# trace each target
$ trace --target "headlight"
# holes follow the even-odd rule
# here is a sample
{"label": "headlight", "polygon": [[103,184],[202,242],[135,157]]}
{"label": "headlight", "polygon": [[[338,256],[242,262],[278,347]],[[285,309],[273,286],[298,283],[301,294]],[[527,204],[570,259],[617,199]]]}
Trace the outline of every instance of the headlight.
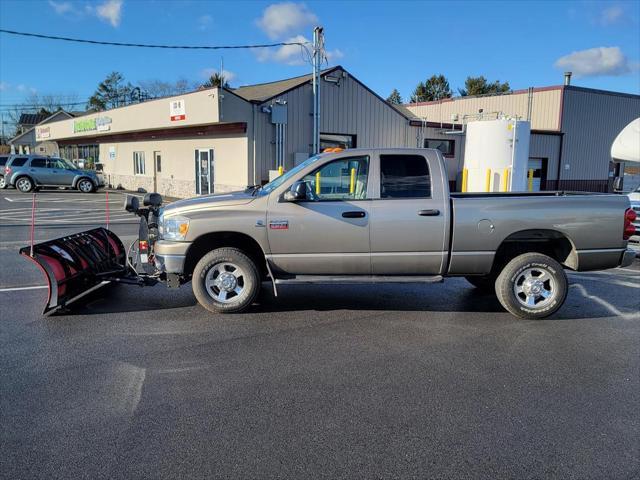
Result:
{"label": "headlight", "polygon": [[173,216],[165,218],[163,213],[159,220],[159,231],[161,239],[181,241],[185,240],[189,227],[189,219],[181,216]]}

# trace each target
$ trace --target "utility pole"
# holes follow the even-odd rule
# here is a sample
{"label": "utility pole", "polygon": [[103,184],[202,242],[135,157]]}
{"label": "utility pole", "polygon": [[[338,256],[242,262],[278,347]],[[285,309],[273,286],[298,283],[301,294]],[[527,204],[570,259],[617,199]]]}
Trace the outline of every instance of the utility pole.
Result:
{"label": "utility pole", "polygon": [[313,32],[313,53],[312,57],[313,73],[312,89],[313,91],[313,154],[319,153],[320,147],[320,71],[324,53],[324,40],[323,27],[317,26]]}

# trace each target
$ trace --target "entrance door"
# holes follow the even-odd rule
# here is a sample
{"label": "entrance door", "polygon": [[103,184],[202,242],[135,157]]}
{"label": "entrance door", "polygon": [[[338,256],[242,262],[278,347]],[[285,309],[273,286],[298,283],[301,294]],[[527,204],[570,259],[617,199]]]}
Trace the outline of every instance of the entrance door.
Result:
{"label": "entrance door", "polygon": [[154,192],[158,192],[158,174],[161,173],[162,161],[161,152],[155,150],[153,153],[154,162],[153,160],[153,174]]}
{"label": "entrance door", "polygon": [[214,193],[214,158],[213,149],[199,149],[195,151],[195,168],[196,194],[201,195],[206,195]]}
{"label": "entrance door", "polygon": [[529,171],[533,169],[532,191],[541,191],[546,182],[546,174],[547,158],[542,158],[530,157],[528,161],[527,174],[527,189],[529,189]]}

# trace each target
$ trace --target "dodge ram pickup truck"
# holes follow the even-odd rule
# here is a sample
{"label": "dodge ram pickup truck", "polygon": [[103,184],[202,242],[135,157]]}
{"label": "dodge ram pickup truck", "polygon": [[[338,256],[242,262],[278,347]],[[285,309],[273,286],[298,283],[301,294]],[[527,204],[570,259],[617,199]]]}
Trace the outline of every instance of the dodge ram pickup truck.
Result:
{"label": "dodge ram pickup truck", "polygon": [[627,196],[565,192],[509,193],[450,193],[445,164],[438,149],[354,149],[317,154],[264,186],[251,187],[241,192],[203,196],[162,205],[162,198],[156,193],[146,194],[143,208],[136,197],[128,197],[126,209],[140,216],[139,238],[127,249],[113,232],[100,228],[25,247],[19,252],[39,264],[49,283],[49,297],[44,313],[51,313],[98,287],[111,282],[151,285],[161,281],[174,288],[191,281],[194,294],[201,305],[212,312],[242,312],[254,302],[264,280],[271,282],[276,296],[279,285],[305,283],[439,282],[445,277],[462,276],[479,289],[495,292],[503,307],[516,316],[529,319],[545,318],[560,309],[568,293],[566,270],[585,271],[626,266],[633,262],[634,252],[626,247],[635,230],[635,217]]}
{"label": "dodge ram pickup truck", "polygon": [[521,318],[535,319],[549,316],[561,307],[569,290],[565,269],[587,271],[630,265],[635,255],[627,246],[635,216],[626,196],[564,192],[518,193],[450,193],[444,161],[439,151],[428,149],[354,149],[315,155],[269,183],[236,193],[220,194],[177,201],[160,210],[159,239],[153,247],[153,261],[170,286],[191,281],[194,294],[201,305],[212,312],[240,312],[253,303],[264,280],[270,279],[274,286],[293,283],[333,283],[433,282],[454,276],[463,276],[476,288],[495,292],[504,309]]}

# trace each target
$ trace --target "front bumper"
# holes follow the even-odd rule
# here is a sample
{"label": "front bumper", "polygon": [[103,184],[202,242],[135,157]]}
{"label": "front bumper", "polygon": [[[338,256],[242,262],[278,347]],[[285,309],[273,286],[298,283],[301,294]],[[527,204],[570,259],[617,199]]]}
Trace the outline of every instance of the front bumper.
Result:
{"label": "front bumper", "polygon": [[623,253],[621,258],[620,267],[625,267],[630,265],[633,263],[636,256],[636,251],[632,249],[626,249]]}
{"label": "front bumper", "polygon": [[192,243],[188,242],[176,242],[160,240],[154,244],[154,255],[156,267],[160,272],[178,274],[182,275],[187,252]]}

